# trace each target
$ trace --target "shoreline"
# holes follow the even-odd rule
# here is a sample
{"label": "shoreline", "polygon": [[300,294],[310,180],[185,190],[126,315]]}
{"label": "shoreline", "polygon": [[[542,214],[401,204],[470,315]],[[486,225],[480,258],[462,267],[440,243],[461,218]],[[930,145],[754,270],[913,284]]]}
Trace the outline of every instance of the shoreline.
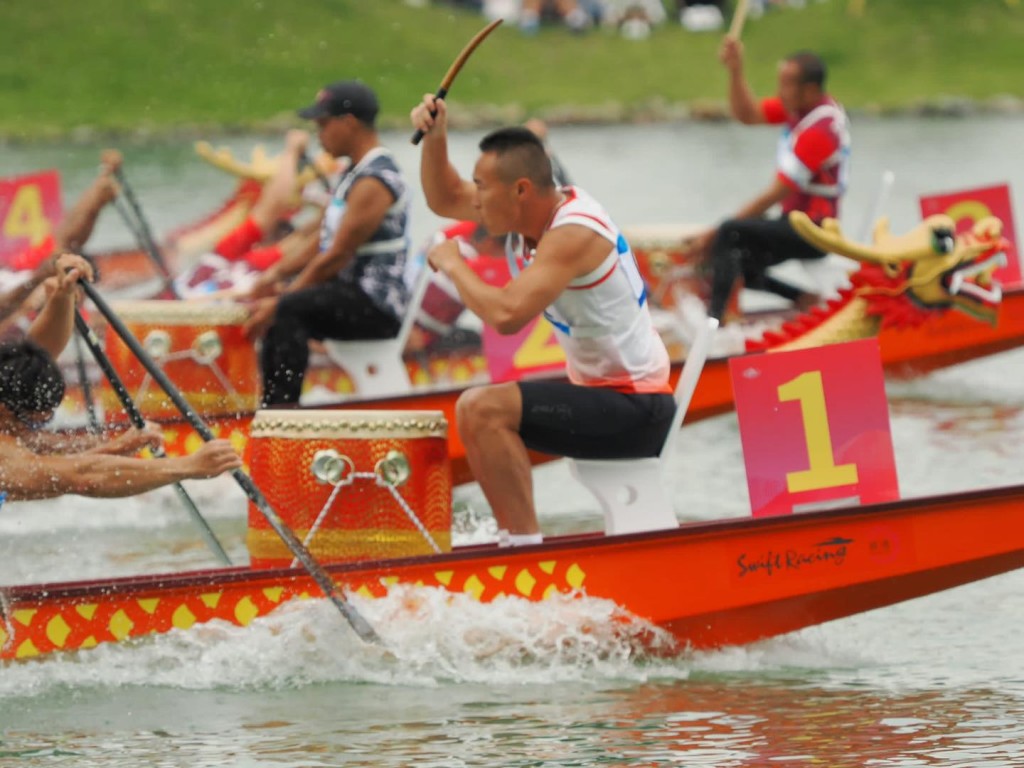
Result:
{"label": "shoreline", "polygon": [[[571,105],[528,111],[520,104],[467,106],[453,101],[453,116],[450,122],[454,130],[477,130],[524,122],[529,117],[539,117],[553,127],[576,126],[603,126],[699,122],[725,122],[731,120],[725,101],[670,102],[660,99],[653,99],[642,103],[626,104],[615,102],[587,105]],[[289,112],[268,119],[236,124],[212,123],[186,123],[157,126],[144,125],[131,129],[98,129],[84,124],[67,131],[42,132],[33,136],[0,133],[0,145],[8,147],[49,145],[64,143],[79,146],[108,141],[117,141],[135,145],[152,142],[207,139],[247,134],[280,135],[289,128],[309,126]],[[965,118],[979,116],[1016,116],[1024,114],[1024,98],[1006,94],[984,99],[974,99],[958,96],[941,96],[898,106],[868,105],[846,110],[853,119],[942,118]],[[408,127],[407,118],[385,115],[377,122],[381,131],[401,130]]]}

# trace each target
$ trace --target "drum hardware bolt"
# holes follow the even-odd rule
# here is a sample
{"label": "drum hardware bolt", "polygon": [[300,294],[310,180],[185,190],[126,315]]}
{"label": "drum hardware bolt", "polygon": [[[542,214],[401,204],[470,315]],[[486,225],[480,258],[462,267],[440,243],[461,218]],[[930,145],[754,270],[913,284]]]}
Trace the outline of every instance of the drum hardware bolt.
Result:
{"label": "drum hardware bolt", "polygon": [[393,487],[401,486],[408,480],[411,474],[411,468],[408,458],[401,452],[397,450],[390,450],[385,457],[377,462],[374,471],[383,482]]}
{"label": "drum hardware bolt", "polygon": [[333,449],[326,449],[315,452],[311,466],[311,472],[320,483],[329,484],[336,486],[349,483],[354,470],[354,464],[350,458],[340,454]]}
{"label": "drum hardware bolt", "polygon": [[146,337],[143,343],[144,350],[152,357],[157,359],[166,357],[169,353],[171,349],[171,338],[169,333],[164,330],[152,330]]}
{"label": "drum hardware bolt", "polygon": [[193,350],[199,362],[208,364],[220,357],[223,353],[223,345],[218,333],[213,330],[207,330],[197,336],[192,345]]}

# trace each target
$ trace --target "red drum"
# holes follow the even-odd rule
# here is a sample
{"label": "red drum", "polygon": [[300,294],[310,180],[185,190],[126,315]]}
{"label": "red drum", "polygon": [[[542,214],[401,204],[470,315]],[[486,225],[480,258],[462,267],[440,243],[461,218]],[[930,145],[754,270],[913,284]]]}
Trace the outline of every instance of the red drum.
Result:
{"label": "red drum", "polygon": [[[326,563],[412,556],[451,551],[452,480],[447,441],[448,424],[441,411],[262,410],[255,414],[245,452],[254,483],[262,490],[273,509],[320,562]],[[253,568],[285,567],[292,563],[293,555],[257,508],[250,502],[247,542]]]}
{"label": "red drum", "polygon": [[[254,345],[243,333],[242,326],[249,313],[241,304],[152,300],[114,303],[113,308],[127,327],[195,410],[203,416],[233,416],[256,411],[259,402],[260,380],[258,363]],[[178,410],[113,329],[108,328],[105,335],[106,354],[145,416],[156,419],[179,416]],[[113,421],[127,419],[115,394],[107,385],[101,396],[106,413],[115,415]]]}

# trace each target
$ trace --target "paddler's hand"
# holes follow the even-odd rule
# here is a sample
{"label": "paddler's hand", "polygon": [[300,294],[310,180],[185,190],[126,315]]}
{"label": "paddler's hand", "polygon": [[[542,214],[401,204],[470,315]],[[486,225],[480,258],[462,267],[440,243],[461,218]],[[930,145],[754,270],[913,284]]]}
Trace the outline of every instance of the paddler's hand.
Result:
{"label": "paddler's hand", "polygon": [[691,262],[696,266],[707,262],[710,252],[717,230],[713,228],[702,232],[694,237],[685,244],[685,251]]}
{"label": "paddler's hand", "polygon": [[426,135],[445,136],[447,128],[447,112],[445,100],[435,98],[434,94],[429,93],[424,95],[422,102],[412,109],[410,116],[412,126]]}
{"label": "paddler's hand", "polygon": [[195,479],[213,478],[227,471],[237,469],[242,466],[242,460],[234,449],[229,441],[225,439],[216,439],[205,443],[195,453],[177,460],[184,463],[189,477]]}
{"label": "paddler's hand", "polygon": [[243,325],[243,331],[247,338],[254,340],[263,337],[274,320],[279,300],[277,296],[258,299],[250,305],[248,318]]}
{"label": "paddler's hand", "polygon": [[152,422],[146,422],[143,429],[131,428],[109,439],[87,452],[113,455],[132,456],[144,448],[157,449],[164,447],[164,436],[159,424]]}
{"label": "paddler's hand", "polygon": [[427,257],[427,261],[430,267],[435,271],[439,271],[447,276],[455,264],[462,260],[457,241],[450,239],[442,242],[432,247],[428,252]]}
{"label": "paddler's hand", "polygon": [[719,51],[719,60],[730,72],[736,74],[742,72],[743,66],[743,43],[739,40],[727,34],[723,39]]}
{"label": "paddler's hand", "polygon": [[295,158],[301,156],[306,152],[310,138],[309,132],[299,129],[291,129],[286,133],[285,140],[285,151]]}
{"label": "paddler's hand", "polygon": [[94,275],[92,267],[86,259],[79,255],[70,253],[63,253],[56,256],[51,263],[55,274],[44,282],[47,300],[60,299],[71,301],[80,300],[79,280],[84,279],[92,283]]}

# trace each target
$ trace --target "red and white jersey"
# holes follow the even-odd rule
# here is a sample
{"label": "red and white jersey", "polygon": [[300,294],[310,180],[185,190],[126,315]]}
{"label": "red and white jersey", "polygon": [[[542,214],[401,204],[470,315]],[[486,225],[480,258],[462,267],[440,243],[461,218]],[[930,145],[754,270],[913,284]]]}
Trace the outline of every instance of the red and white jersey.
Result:
{"label": "red and white jersey", "polygon": [[[556,329],[556,337],[566,353],[568,374],[571,381],[580,385],[609,387],[626,392],[669,392],[669,357],[663,342],[653,324],[647,305],[647,292],[633,253],[621,232],[600,205],[584,191],[575,187],[561,189],[567,198],[555,211],[548,229],[571,225],[583,226],[609,240],[609,254],[595,270],[574,279],[544,314]],[[534,254],[527,252],[522,236],[510,235],[506,243],[510,269],[516,275],[522,263],[528,265]]]}
{"label": "red and white jersey", "polygon": [[777,176],[793,190],[782,202],[783,214],[798,210],[805,212],[812,220],[819,222],[826,217],[838,218],[839,212],[839,200],[846,187],[851,143],[847,117],[841,106],[828,96],[804,115],[787,115],[779,99],[775,97],[763,100],[761,106],[763,116],[767,122],[787,125],[779,139],[776,162]]}

